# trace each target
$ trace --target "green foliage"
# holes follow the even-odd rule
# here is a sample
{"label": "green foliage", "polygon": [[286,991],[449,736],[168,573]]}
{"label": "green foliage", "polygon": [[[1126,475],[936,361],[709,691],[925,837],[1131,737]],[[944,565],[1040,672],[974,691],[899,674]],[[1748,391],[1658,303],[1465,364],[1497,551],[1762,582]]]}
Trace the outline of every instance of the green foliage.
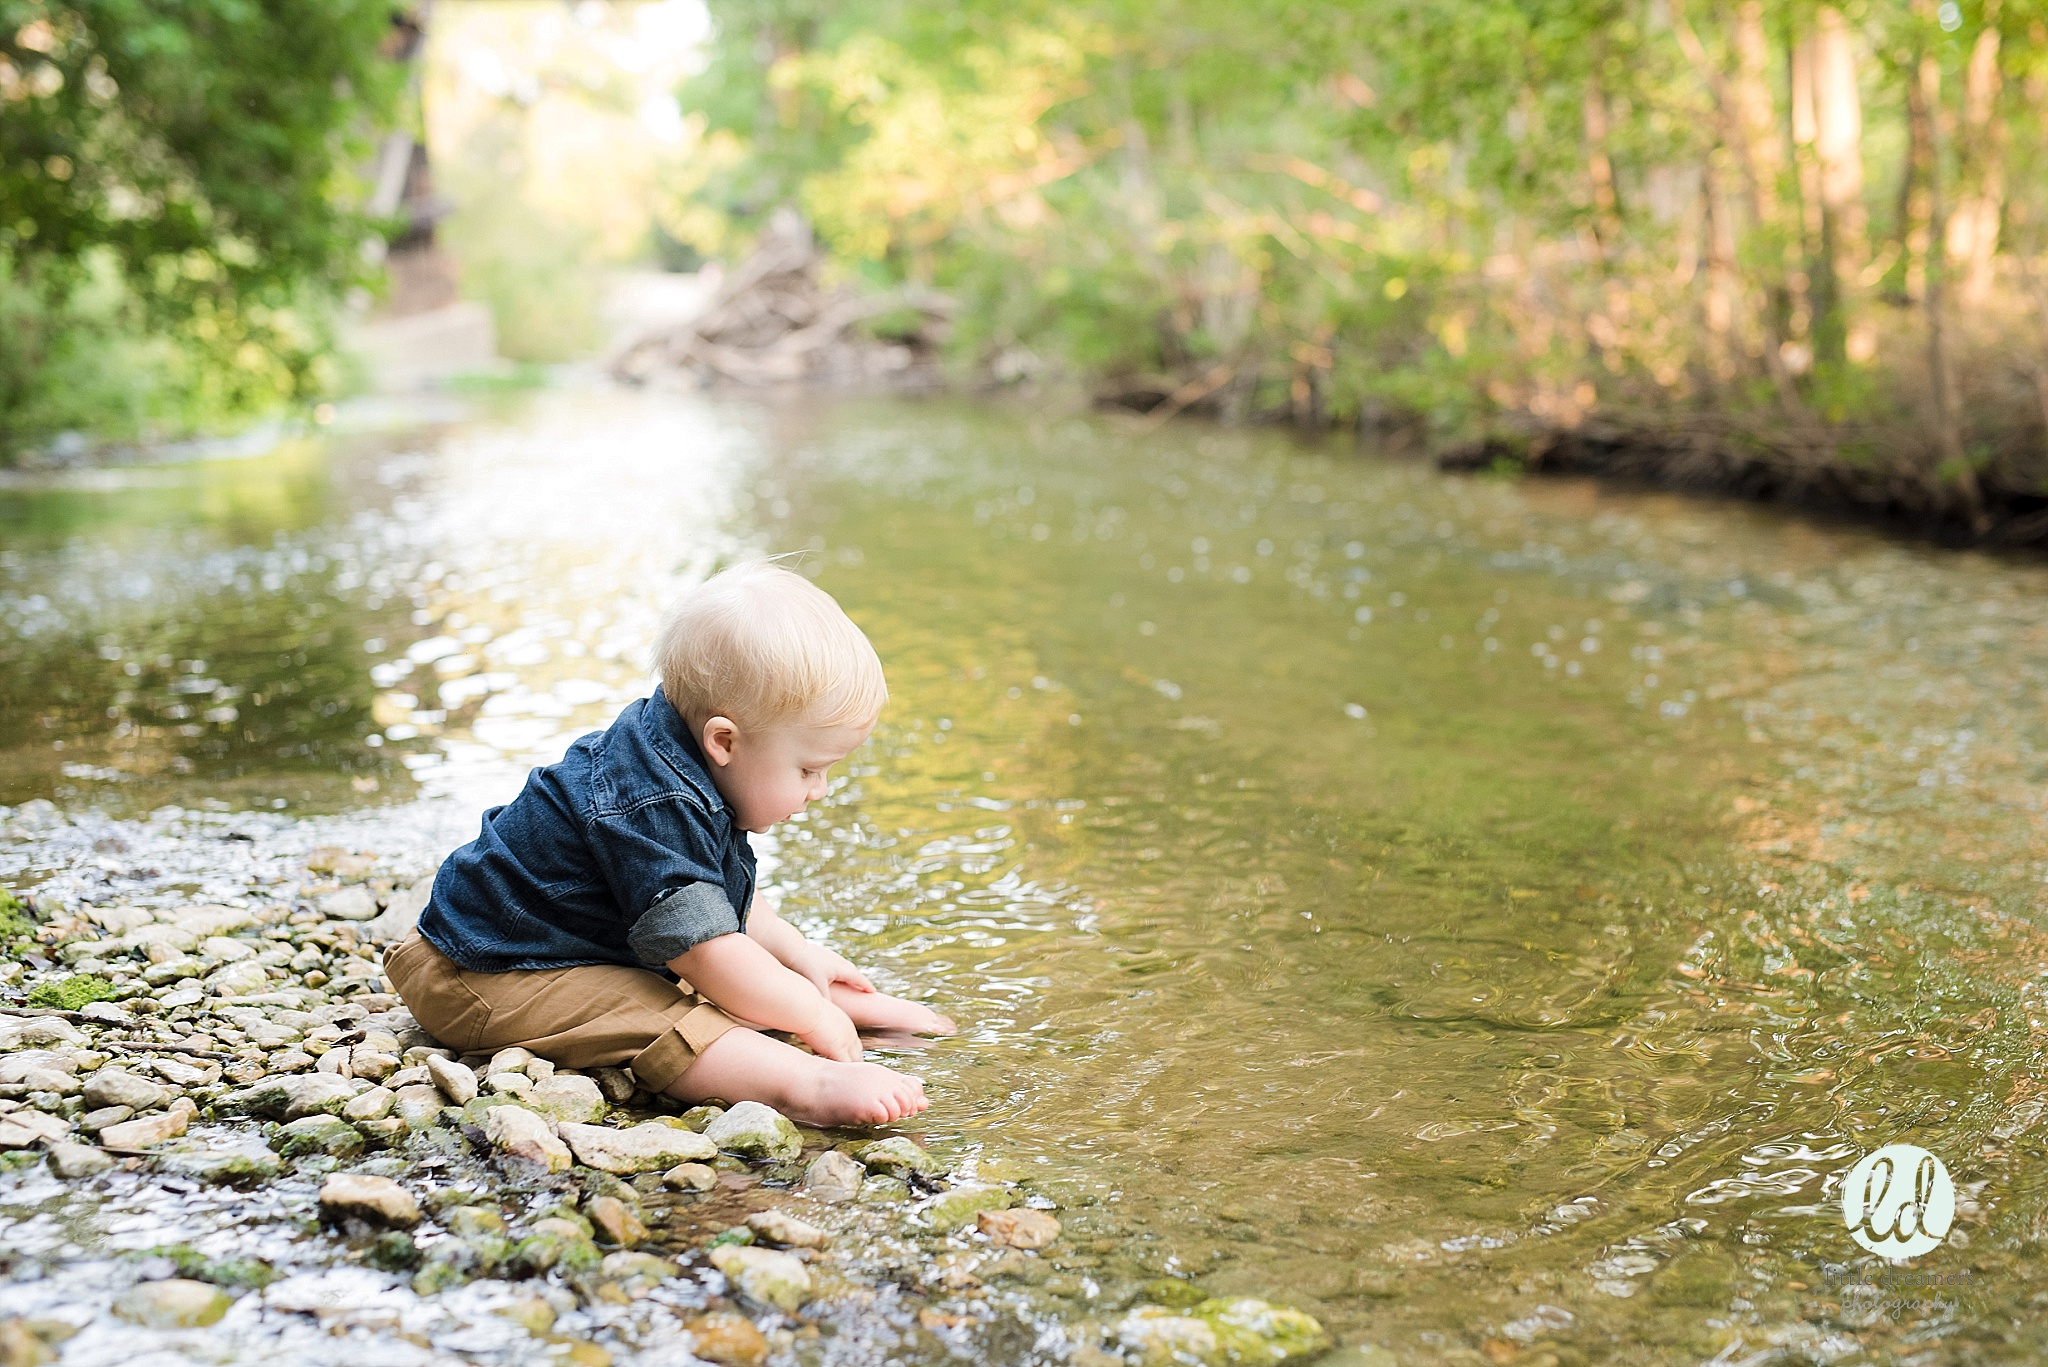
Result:
{"label": "green foliage", "polygon": [[39,983],[28,995],[28,1005],[76,1011],[92,1002],[110,1000],[117,994],[114,985],[106,979],[94,974],[76,974],[58,980]]}
{"label": "green foliage", "polygon": [[[1782,0],[1747,6],[1551,0],[1285,0],[1259,6],[1192,0],[906,6],[891,0],[714,0],[715,55],[681,99],[710,122],[693,203],[711,216],[694,245],[727,253],[781,203],[802,206],[850,274],[939,284],[961,300],[952,346],[999,374],[1061,368],[1112,392],[1165,393],[1226,368],[1207,402],[1319,423],[1423,414],[1444,434],[1576,427],[1598,414],[1710,415],[1721,431],[1794,432],[1807,450],[1852,450],[1882,429],[1895,459],[1919,461],[1942,418],[1929,372],[1930,280],[1944,269],[1931,204],[2003,218],[2002,270],[2048,247],[2048,143],[2019,134],[2048,116],[2048,2],[1971,0],[1939,23],[1936,6],[1832,7]],[[2025,308],[1995,293],[1952,317],[1952,354],[2041,346]],[[1793,90],[1845,101],[1859,124],[1853,182],[1828,167]],[[2032,392],[2014,388],[1999,422],[2040,442]],[[1911,114],[1908,90],[1937,86],[1935,152]],[[1991,388],[1993,368],[1961,364],[1961,388]],[[1794,62],[1851,76],[1794,83]],[[1839,38],[1845,59],[1829,66],[1814,55]],[[1954,422],[1989,422],[1967,399]]]}
{"label": "green foliage", "polygon": [[72,0],[0,0],[0,310],[10,323],[0,344],[0,453],[70,425],[134,436],[147,429],[177,429],[317,392],[332,381],[321,299],[359,274],[366,224],[342,206],[355,196],[348,169],[364,151],[371,121],[389,107],[400,72],[378,56],[392,10],[371,0]]}
{"label": "green foliage", "polygon": [[0,888],[0,951],[14,952],[33,939],[36,924],[26,905],[11,892]]}

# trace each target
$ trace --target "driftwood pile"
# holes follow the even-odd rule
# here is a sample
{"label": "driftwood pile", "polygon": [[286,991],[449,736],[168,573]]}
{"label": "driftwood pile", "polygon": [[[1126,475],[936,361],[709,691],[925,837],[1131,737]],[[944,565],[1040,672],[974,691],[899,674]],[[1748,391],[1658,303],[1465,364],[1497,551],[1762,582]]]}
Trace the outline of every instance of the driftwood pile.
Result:
{"label": "driftwood pile", "polygon": [[[756,251],[721,280],[698,314],[631,336],[607,361],[613,377],[634,384],[735,382],[741,384],[900,382],[930,376],[951,309],[949,298],[915,285],[880,293],[861,293],[846,287],[825,288],[819,278],[824,259],[805,221],[787,209],[774,216]],[[855,325],[887,315],[916,314],[917,323],[880,338],[856,329]]]}

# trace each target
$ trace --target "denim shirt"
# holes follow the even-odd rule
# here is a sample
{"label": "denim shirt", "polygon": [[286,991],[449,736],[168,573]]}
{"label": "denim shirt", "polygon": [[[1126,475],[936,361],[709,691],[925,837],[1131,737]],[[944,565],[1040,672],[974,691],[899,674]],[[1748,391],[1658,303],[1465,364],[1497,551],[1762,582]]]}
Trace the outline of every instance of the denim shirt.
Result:
{"label": "denim shirt", "polygon": [[650,697],[628,705],[609,729],[579,737],[559,762],[533,770],[522,792],[511,802],[484,812],[480,835],[444,860],[418,925],[421,935],[463,969],[485,973],[598,964],[643,966],[673,977],[664,964],[696,944],[723,934],[743,932],[755,880],[755,855],[712,782],[700,748],[658,686]]}

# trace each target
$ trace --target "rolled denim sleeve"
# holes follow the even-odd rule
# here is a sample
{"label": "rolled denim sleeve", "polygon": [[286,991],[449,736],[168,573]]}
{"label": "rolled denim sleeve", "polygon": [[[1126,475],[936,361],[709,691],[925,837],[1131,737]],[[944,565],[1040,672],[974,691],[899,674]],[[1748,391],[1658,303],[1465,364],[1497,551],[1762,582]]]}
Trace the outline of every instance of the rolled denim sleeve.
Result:
{"label": "rolled denim sleeve", "polygon": [[678,888],[661,897],[628,931],[628,944],[635,956],[648,968],[664,965],[697,945],[722,935],[740,932],[741,925],[722,886],[698,882]]}
{"label": "rolled denim sleeve", "polygon": [[645,804],[629,811],[600,817],[590,825],[590,841],[627,924],[627,943],[635,957],[649,967],[661,966],[702,941],[743,929],[725,888],[717,842],[708,817],[689,802],[679,798]]}

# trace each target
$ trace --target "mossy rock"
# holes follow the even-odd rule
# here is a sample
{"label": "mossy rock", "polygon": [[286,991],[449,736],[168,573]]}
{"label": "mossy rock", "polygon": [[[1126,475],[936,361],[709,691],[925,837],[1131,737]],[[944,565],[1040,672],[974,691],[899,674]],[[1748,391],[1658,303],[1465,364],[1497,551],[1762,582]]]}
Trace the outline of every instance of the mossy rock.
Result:
{"label": "mossy rock", "polygon": [[28,1006],[76,1011],[93,1002],[111,1000],[117,995],[117,987],[107,979],[89,973],[72,975],[62,979],[40,983],[27,994]]}
{"label": "mossy rock", "polygon": [[1209,1325],[1230,1361],[1243,1364],[1270,1364],[1310,1355],[1328,1348],[1331,1340],[1314,1316],[1251,1297],[1213,1298],[1197,1303],[1188,1314]]}
{"label": "mossy rock", "polygon": [[1162,1277],[1145,1283],[1140,1289],[1140,1300],[1175,1309],[1185,1309],[1201,1303],[1210,1298],[1207,1292],[1194,1284],[1171,1277]]}
{"label": "mossy rock", "polygon": [[932,1175],[943,1171],[942,1167],[927,1151],[906,1137],[894,1136],[855,1146],[850,1152],[872,1173],[906,1179],[911,1172]]}
{"label": "mossy rock", "polygon": [[372,1239],[364,1252],[364,1263],[378,1270],[395,1273],[407,1271],[419,1266],[422,1256],[421,1251],[411,1235],[402,1231],[386,1231]]}
{"label": "mossy rock", "polygon": [[942,1232],[948,1232],[974,1223],[979,1212],[1006,1209],[1015,1203],[1016,1192],[1002,1187],[962,1186],[947,1191],[934,1198],[918,1212],[931,1227]]}

